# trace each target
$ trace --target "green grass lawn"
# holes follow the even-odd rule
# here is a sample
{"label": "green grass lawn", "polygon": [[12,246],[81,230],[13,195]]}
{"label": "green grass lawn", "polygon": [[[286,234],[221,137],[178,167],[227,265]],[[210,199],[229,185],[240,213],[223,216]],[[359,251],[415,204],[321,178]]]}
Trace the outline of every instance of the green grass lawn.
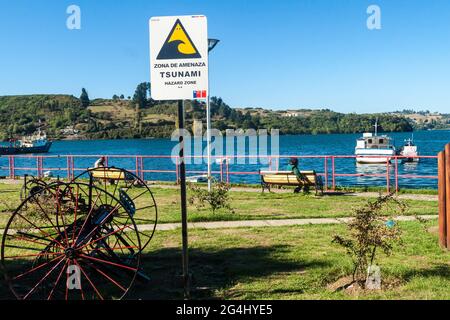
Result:
{"label": "green grass lawn", "polygon": [[[320,225],[256,228],[221,229],[211,230],[197,229],[189,231],[190,255],[190,269],[193,275],[192,299],[450,299],[450,252],[444,252],[439,248],[436,233],[427,231],[429,227],[436,226],[437,221],[430,221],[425,224],[417,222],[405,222],[400,224],[403,231],[403,244],[395,247],[393,254],[389,258],[380,253],[375,263],[381,267],[383,289],[379,291],[367,291],[356,294],[343,291],[331,291],[328,286],[342,277],[351,273],[352,265],[344,250],[331,242],[333,235],[347,232],[344,225]],[[182,290],[177,276],[181,273],[181,230],[157,232],[151,244],[143,253],[142,262],[146,274],[152,279],[147,283],[137,281],[128,298],[133,299],[171,299],[182,298]],[[0,287],[0,300],[13,298],[3,283]]]}
{"label": "green grass lawn", "polygon": [[[221,229],[210,230],[194,229],[189,231],[190,249],[190,264],[194,279],[192,295],[194,299],[206,298],[211,299],[450,299],[450,253],[442,251],[438,245],[437,235],[429,228],[437,226],[437,219],[422,224],[418,222],[405,222],[400,224],[403,231],[403,245],[396,247],[391,258],[380,254],[376,263],[381,266],[383,283],[392,286],[381,291],[361,292],[357,295],[342,291],[334,292],[326,287],[352,271],[351,261],[345,254],[345,250],[331,242],[334,234],[347,232],[344,225],[321,225],[255,228]],[[221,211],[213,214],[207,209],[199,209],[189,206],[189,221],[331,217],[351,216],[352,208],[362,205],[368,199],[363,197],[302,195],[286,193],[263,194],[252,192],[231,192],[232,206],[236,211],[235,215]],[[177,276],[180,272],[181,258],[181,230],[170,231],[157,231],[150,245],[143,254],[143,267],[152,280],[146,284],[137,282],[129,298],[153,299],[182,298],[182,292]],[[179,222],[179,197],[177,189],[153,188],[158,207],[160,222]],[[0,224],[5,223],[12,209],[20,203],[19,196],[20,185],[0,184]],[[407,214],[437,214],[437,201],[405,200],[409,207]],[[0,287],[0,299],[12,298],[8,290],[3,283]]]}
{"label": "green grass lawn", "polygon": [[[442,251],[437,244],[437,235],[426,231],[427,227],[436,225],[438,221],[431,221],[423,225],[417,222],[400,223],[404,234],[404,244],[396,247],[392,256],[388,257],[380,254],[376,262],[381,267],[383,284],[396,283],[395,287],[379,291],[367,292],[356,295],[342,291],[336,292],[327,289],[327,285],[352,272],[351,262],[341,247],[331,243],[332,236],[337,233],[346,233],[345,226],[341,225],[283,227],[265,228],[249,228],[210,230],[193,230],[189,232],[190,244],[190,262],[194,280],[193,298],[234,299],[450,299],[450,253]],[[181,290],[173,279],[180,272],[181,236],[179,231],[157,232],[152,244],[145,254],[143,262],[146,270],[153,280],[146,286],[138,283],[131,296],[151,299],[166,298],[181,298]]]}

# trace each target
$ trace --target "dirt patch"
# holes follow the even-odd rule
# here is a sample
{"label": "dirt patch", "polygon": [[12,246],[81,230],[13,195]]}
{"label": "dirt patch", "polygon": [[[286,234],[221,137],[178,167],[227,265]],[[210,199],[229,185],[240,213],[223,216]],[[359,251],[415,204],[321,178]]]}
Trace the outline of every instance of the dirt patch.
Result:
{"label": "dirt patch", "polygon": [[439,234],[439,227],[437,226],[434,226],[427,228],[427,232],[431,233],[432,234],[437,234],[435,235]]}
{"label": "dirt patch", "polygon": [[402,285],[403,281],[397,278],[388,278],[383,280],[381,284],[381,289],[376,290],[372,290],[366,289],[356,282],[354,282],[352,276],[344,276],[333,282],[327,285],[327,290],[334,292],[343,291],[350,295],[355,295],[368,294],[376,292],[391,290],[396,288]]}

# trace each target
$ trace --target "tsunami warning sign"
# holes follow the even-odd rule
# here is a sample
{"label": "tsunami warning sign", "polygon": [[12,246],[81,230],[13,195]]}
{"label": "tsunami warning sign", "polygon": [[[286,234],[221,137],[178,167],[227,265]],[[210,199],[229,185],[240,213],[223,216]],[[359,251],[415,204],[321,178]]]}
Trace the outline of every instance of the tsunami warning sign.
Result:
{"label": "tsunami warning sign", "polygon": [[154,17],[149,20],[150,30],[150,52],[151,74],[151,94],[153,99],[158,100],[177,100],[207,98],[208,89],[208,49],[207,20],[205,16],[201,15],[190,16]]}

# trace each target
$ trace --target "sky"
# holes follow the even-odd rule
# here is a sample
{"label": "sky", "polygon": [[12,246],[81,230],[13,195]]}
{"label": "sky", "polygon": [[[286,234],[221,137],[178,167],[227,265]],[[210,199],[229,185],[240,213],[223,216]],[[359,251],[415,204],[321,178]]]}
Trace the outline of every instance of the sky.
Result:
{"label": "sky", "polygon": [[[450,1],[445,0],[249,0],[40,0],[0,0],[0,95],[47,93],[80,95],[82,86],[87,89],[91,98],[111,98],[114,94],[131,96],[139,82],[150,81],[148,19],[155,16],[203,14],[208,17],[208,36],[222,40],[210,54],[210,94],[219,96],[232,107],[260,107],[273,109],[326,108],[341,112],[379,112],[406,109],[427,110],[450,113]],[[67,7],[74,4],[81,8],[81,30],[70,30],[66,27]],[[381,30],[368,30],[366,22],[369,17],[366,9],[374,3],[381,9]]]}

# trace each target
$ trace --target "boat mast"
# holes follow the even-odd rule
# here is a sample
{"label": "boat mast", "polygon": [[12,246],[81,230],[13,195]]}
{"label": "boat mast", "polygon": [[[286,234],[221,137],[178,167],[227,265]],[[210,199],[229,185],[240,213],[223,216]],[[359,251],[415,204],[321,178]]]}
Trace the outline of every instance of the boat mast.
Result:
{"label": "boat mast", "polygon": [[374,128],[375,126],[375,136],[377,136],[378,122],[378,118],[377,116],[375,123]]}

